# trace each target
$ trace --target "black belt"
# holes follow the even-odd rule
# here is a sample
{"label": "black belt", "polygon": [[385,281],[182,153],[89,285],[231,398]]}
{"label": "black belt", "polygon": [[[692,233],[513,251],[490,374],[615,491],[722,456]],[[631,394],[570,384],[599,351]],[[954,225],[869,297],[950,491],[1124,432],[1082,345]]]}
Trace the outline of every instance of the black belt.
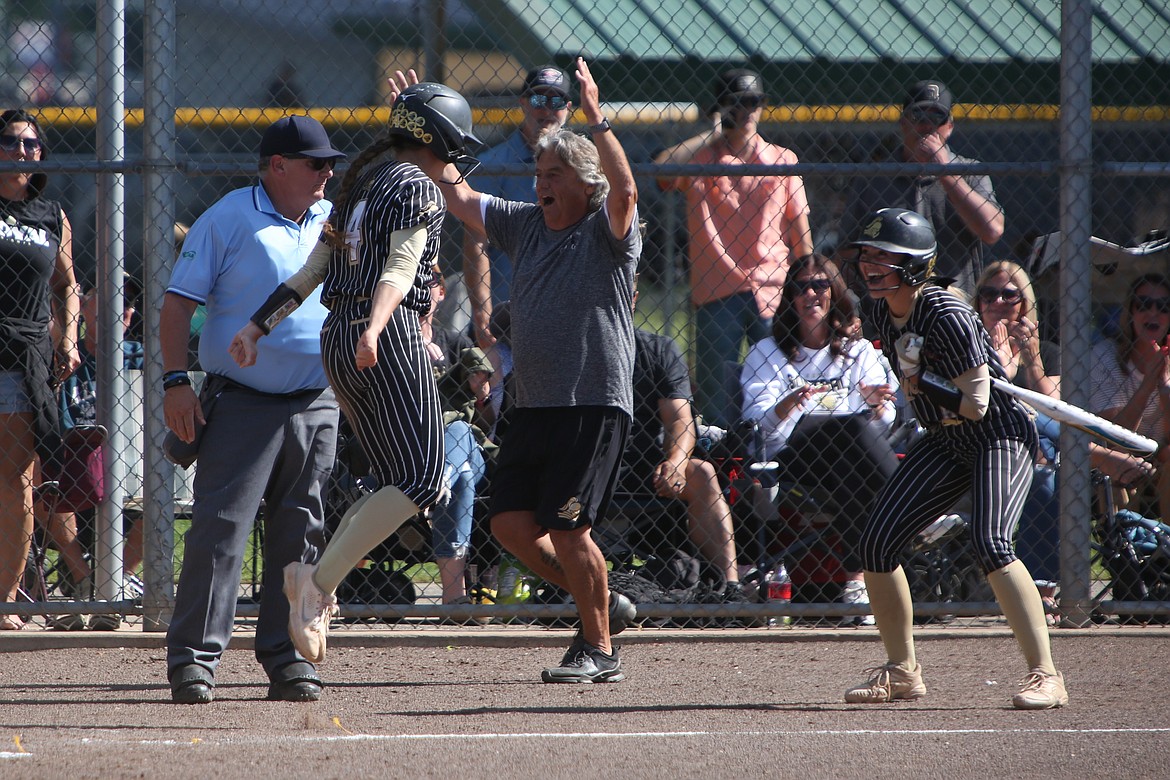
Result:
{"label": "black belt", "polygon": [[207,381],[211,381],[213,377],[223,384],[223,391],[229,391],[246,392],[251,394],[269,398],[291,400],[303,398],[310,395],[319,394],[327,388],[308,388],[287,393],[278,393],[262,391],[240,383],[222,375],[208,374]]}

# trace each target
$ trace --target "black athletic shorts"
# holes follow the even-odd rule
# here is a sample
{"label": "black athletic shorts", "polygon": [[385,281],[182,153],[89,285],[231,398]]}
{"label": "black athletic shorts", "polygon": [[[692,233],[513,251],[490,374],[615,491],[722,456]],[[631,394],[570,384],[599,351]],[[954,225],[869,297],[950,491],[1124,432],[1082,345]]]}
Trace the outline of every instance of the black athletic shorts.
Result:
{"label": "black athletic shorts", "polygon": [[496,470],[492,478],[490,515],[516,511],[535,511],[535,522],[546,529],[571,530],[584,525],[593,525],[604,516],[617,481],[618,470],[629,433],[630,417],[617,407],[585,406],[581,407],[515,408],[498,455]]}

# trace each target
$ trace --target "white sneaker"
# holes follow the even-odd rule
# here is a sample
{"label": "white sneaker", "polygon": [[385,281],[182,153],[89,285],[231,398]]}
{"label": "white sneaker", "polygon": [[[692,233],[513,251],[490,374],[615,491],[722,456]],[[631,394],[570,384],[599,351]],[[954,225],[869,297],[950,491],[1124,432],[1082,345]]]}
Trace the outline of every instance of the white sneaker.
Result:
{"label": "white sneaker", "polygon": [[[861,581],[851,580],[844,584],[840,600],[843,604],[868,606],[870,602],[865,584]],[[876,624],[872,613],[860,616],[846,616],[842,621],[842,625],[849,625],[872,626]]]}
{"label": "white sneaker", "polygon": [[922,679],[921,666],[917,665],[914,670],[908,671],[895,664],[888,662],[881,666],[867,669],[866,673],[871,675],[866,682],[847,691],[844,698],[847,703],[884,703],[899,700],[915,700],[925,696],[927,689]]}
{"label": "white sneaker", "polygon": [[1067,705],[1069,700],[1062,673],[1049,674],[1039,669],[1032,669],[1024,680],[1020,691],[1013,696],[1013,706],[1018,709],[1032,710],[1057,708]]}
{"label": "white sneaker", "polygon": [[304,658],[312,663],[321,663],[325,658],[328,627],[332,617],[338,613],[336,595],[323,593],[311,578],[317,566],[303,563],[291,563],[284,568],[284,591],[289,603],[289,633],[294,645]]}

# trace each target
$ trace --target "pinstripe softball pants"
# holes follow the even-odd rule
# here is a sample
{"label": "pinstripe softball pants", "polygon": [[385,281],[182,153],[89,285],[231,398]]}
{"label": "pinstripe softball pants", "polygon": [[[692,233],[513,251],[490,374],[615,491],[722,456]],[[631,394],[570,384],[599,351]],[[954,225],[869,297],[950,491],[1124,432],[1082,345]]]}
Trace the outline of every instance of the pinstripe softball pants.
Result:
{"label": "pinstripe softball pants", "polygon": [[1016,560],[1013,539],[1033,476],[1033,458],[1027,444],[1013,440],[998,440],[985,443],[960,444],[939,433],[930,433],[915,446],[900,465],[876,500],[860,541],[860,553],[865,571],[890,572],[898,566],[898,555],[918,533],[951,508],[967,490],[972,490],[971,536],[976,556],[985,573],[997,570]]}
{"label": "pinstripe softball pants", "polygon": [[357,340],[368,326],[370,301],[352,301],[337,304],[322,328],[321,343],[325,370],[342,410],[362,445],[380,486],[395,485],[422,510],[436,504],[442,491],[444,464],[444,433],[439,395],[421,335],[417,313],[399,305],[378,340],[378,363],[358,372],[354,359]]}

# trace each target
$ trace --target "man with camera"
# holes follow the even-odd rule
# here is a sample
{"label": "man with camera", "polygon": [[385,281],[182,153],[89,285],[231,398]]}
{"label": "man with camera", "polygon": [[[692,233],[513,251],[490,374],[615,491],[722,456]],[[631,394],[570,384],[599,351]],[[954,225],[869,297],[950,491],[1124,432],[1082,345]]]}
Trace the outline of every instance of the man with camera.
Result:
{"label": "man with camera", "polygon": [[[842,220],[840,235],[854,237],[875,205],[910,209],[930,220],[937,242],[936,275],[953,280],[952,286],[971,296],[975,293],[975,281],[982,271],[988,255],[988,247],[1002,238],[1005,226],[1004,212],[996,197],[990,177],[984,174],[940,174],[857,177]],[[874,161],[962,166],[980,162],[957,154],[949,147],[955,129],[952,94],[945,84],[934,78],[914,83],[907,91],[899,121],[900,145],[885,159],[875,154]]]}
{"label": "man with camera", "polygon": [[[766,337],[792,260],[813,252],[807,197],[800,176],[718,174],[659,178],[660,187],[686,192],[691,292],[696,324],[696,385],[699,409],[707,423],[727,428],[738,416],[738,405],[724,378],[724,362],[740,354],[743,339],[750,345]],[[766,142],[757,131],[767,99],[760,76],[751,70],[735,69],[720,74],[715,85],[715,108],[711,111],[712,127],[654,156],[655,164],[747,165],[791,165],[799,162],[794,151]]]}

